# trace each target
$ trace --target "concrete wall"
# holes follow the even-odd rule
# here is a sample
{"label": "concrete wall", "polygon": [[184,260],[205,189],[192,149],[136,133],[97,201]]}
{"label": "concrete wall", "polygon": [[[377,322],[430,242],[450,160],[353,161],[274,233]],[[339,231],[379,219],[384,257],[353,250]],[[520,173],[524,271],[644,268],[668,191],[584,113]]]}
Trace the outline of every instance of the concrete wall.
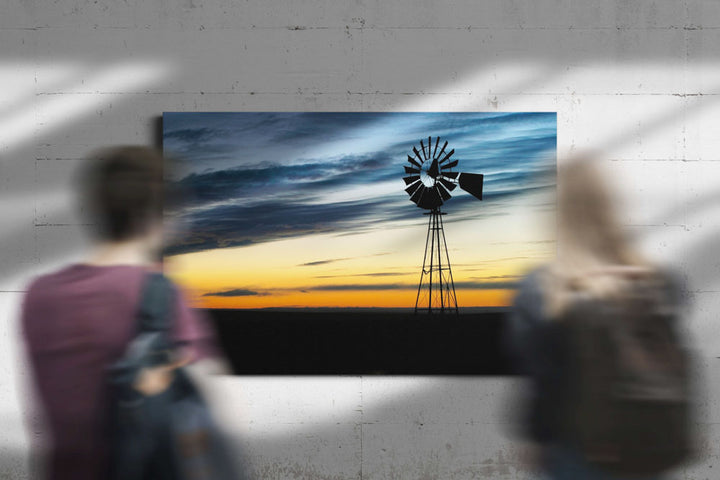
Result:
{"label": "concrete wall", "polygon": [[[716,319],[720,304],[720,167],[718,105],[720,86],[720,4],[710,0],[606,2],[587,0],[446,0],[345,1],[137,0],[3,0],[0,13],[0,313],[0,478],[26,478],[28,433],[23,426],[26,374],[16,337],[17,310],[28,278],[78,257],[85,246],[72,198],[71,178],[81,158],[92,148],[108,144],[153,142],[152,120],[163,111],[432,111],[557,111],[559,155],[588,146],[602,151],[627,202],[622,219],[650,255],[685,272],[694,306],[686,327],[699,349],[703,371],[709,380],[701,418],[710,441],[704,458],[678,473],[678,478],[704,479],[718,476],[720,324]],[[529,478],[519,446],[507,435],[506,400],[517,386],[510,379],[417,377],[229,378],[216,379],[208,387],[222,398],[218,412],[240,444],[254,472],[271,479],[309,478],[334,479]]]}

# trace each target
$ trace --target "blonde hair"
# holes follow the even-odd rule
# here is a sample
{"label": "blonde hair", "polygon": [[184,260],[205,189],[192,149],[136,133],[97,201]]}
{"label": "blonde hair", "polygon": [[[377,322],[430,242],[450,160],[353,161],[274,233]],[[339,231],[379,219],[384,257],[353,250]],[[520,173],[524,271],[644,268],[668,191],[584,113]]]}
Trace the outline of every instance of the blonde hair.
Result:
{"label": "blonde hair", "polygon": [[542,283],[546,300],[546,314],[552,318],[557,318],[578,294],[598,298],[612,298],[626,291],[627,283],[649,272],[647,263],[632,246],[617,218],[615,210],[616,203],[596,162],[589,156],[569,160],[558,168],[557,215],[558,250],[556,259],[544,272]]}

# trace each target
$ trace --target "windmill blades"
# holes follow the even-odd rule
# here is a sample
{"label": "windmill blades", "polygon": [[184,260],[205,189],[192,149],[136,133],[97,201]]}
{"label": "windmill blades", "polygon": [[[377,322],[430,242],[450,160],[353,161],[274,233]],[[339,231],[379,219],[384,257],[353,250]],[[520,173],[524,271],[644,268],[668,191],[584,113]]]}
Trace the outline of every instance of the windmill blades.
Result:
{"label": "windmill blades", "polygon": [[421,179],[419,175],[412,175],[414,176],[403,177],[403,181],[404,180],[406,185],[409,185]]}
{"label": "windmill blades", "polygon": [[414,202],[417,206],[421,206],[419,204],[422,198],[424,193],[427,189],[422,183],[423,182],[419,182],[419,184],[420,188],[417,188],[413,194],[411,195],[410,200]]}
{"label": "windmill blades", "polygon": [[484,175],[482,174],[464,173],[464,172],[460,174],[459,180],[459,184],[460,188],[464,190],[480,200],[482,200],[483,179]]}
{"label": "windmill blades", "polygon": [[445,200],[446,201],[452,197],[450,193],[440,184],[436,184],[435,189],[436,187],[436,189],[440,195],[444,203]]}
{"label": "windmill blades", "polygon": [[430,188],[426,187],[420,199],[417,203],[418,207],[426,209],[433,209],[443,204],[443,201],[441,197],[436,188]]}
{"label": "windmill blades", "polygon": [[412,152],[408,154],[408,164],[404,165],[405,175],[403,179],[406,185],[405,189],[411,200],[420,208],[439,212],[440,207],[452,197],[452,192],[459,186],[463,189],[477,198],[482,200],[482,189],[483,175],[465,174],[451,170],[459,165],[459,160],[450,158],[456,153],[454,149],[447,151],[448,141],[440,145],[441,136],[434,137],[431,135],[419,140],[419,148],[413,145]]}
{"label": "windmill blades", "polygon": [[[446,140],[441,150],[438,154],[437,157],[433,157],[435,158],[439,158],[443,155],[443,151],[444,153],[446,146],[447,148],[448,143]],[[439,140],[439,137],[438,138]]]}
{"label": "windmill blades", "polygon": [[408,160],[411,164],[416,166],[417,168],[421,168],[421,163],[419,163],[410,156],[408,154]]}
{"label": "windmill blades", "polygon": [[417,149],[416,147],[413,147],[413,151],[415,154],[417,158],[420,161],[421,165],[424,161]]}
{"label": "windmill blades", "polygon": [[404,189],[411,197],[417,190],[417,189],[423,186],[422,182],[417,182],[413,184]]}
{"label": "windmill blades", "polygon": [[441,170],[448,169],[450,169],[458,165],[459,161],[458,160],[454,160],[454,161],[448,163],[444,165],[441,165]]}
{"label": "windmill blades", "polygon": [[454,149],[451,150],[451,151],[447,153],[443,159],[439,161],[439,164],[441,164],[447,161],[454,153]]}
{"label": "windmill blades", "polygon": [[431,202],[431,207],[429,208],[434,208],[439,206],[443,204],[443,201],[437,189],[438,188],[429,188],[426,197],[428,197],[430,202]]}
{"label": "windmill blades", "polygon": [[447,190],[452,191],[457,187],[457,185],[441,177],[437,179],[439,180],[439,181]]}

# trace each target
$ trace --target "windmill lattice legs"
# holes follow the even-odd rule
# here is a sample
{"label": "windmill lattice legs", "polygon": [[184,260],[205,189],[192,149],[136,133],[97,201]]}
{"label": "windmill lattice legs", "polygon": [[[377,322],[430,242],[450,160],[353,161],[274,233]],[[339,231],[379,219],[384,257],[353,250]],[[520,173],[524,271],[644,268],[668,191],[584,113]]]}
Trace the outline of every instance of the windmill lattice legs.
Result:
{"label": "windmill lattice legs", "polygon": [[445,213],[435,208],[425,214],[429,215],[428,228],[423,264],[415,307],[415,313],[458,313],[457,301],[447,246],[444,233],[442,217]]}

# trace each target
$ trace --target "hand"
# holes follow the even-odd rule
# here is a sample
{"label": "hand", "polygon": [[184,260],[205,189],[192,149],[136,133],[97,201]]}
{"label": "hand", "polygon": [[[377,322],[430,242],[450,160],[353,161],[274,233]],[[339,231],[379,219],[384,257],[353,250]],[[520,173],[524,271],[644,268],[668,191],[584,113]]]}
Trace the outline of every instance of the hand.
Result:
{"label": "hand", "polygon": [[170,364],[160,365],[156,367],[149,367],[143,368],[139,371],[133,384],[134,389],[146,396],[151,396],[159,394],[165,391],[169,387],[173,380],[174,376],[174,370],[183,366],[189,363],[190,358],[186,356]]}

